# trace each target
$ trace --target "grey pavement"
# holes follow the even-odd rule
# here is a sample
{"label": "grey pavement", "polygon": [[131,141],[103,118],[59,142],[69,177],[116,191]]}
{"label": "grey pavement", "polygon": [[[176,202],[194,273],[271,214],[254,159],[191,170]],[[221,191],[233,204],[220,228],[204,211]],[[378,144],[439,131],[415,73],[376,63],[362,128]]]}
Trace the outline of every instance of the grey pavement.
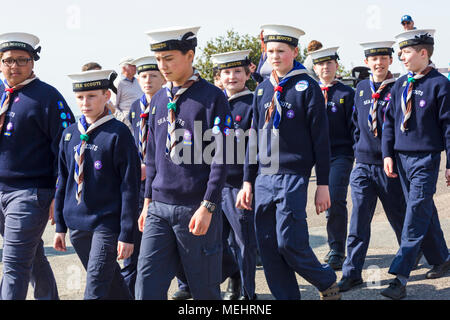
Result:
{"label": "grey pavement", "polygon": [[[371,229],[371,240],[366,261],[363,272],[363,278],[366,282],[361,286],[343,294],[343,300],[387,300],[379,292],[386,287],[389,281],[393,276],[388,274],[389,266],[398,248],[394,234],[387,221],[380,203],[378,203]],[[45,251],[54,272],[58,287],[60,298],[64,300],[78,300],[83,298],[86,274],[69,240],[67,244],[68,250],[64,253],[57,252],[52,248],[52,244],[55,228],[49,224],[46,229],[43,237],[45,245]],[[442,278],[431,280],[425,279],[425,273],[431,268],[423,257],[418,269],[412,272],[407,288],[407,299],[416,300],[450,300],[450,272]],[[314,175],[309,185],[307,210],[310,236],[310,243],[320,262],[328,251],[326,229],[326,220],[324,214],[317,216],[313,205],[315,186]],[[441,225],[448,245],[450,248],[450,188],[446,187],[444,174],[445,170],[445,155],[443,154],[440,173],[435,201],[439,214]],[[263,269],[258,266],[256,274],[256,292],[260,299],[267,300],[273,299],[266,282]],[[303,300],[319,300],[319,294],[316,288],[297,275],[298,282]],[[176,281],[174,278],[168,293],[169,298],[176,290]],[[348,204],[349,214],[350,216],[352,206],[349,187]],[[30,286],[27,299],[33,299],[33,290]],[[338,280],[341,278],[342,272],[338,270],[337,274]],[[226,290],[226,282],[222,284],[222,291]],[[4,264],[0,262],[0,273]]]}

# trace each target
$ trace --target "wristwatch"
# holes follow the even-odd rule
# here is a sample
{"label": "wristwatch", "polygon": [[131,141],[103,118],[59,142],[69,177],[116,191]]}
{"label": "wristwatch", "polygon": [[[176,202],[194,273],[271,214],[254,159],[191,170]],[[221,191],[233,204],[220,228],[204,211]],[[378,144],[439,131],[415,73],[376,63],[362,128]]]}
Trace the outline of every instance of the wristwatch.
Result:
{"label": "wristwatch", "polygon": [[216,208],[216,204],[213,203],[209,201],[205,200],[204,199],[201,203],[201,205],[205,207],[211,214],[214,213],[214,212]]}

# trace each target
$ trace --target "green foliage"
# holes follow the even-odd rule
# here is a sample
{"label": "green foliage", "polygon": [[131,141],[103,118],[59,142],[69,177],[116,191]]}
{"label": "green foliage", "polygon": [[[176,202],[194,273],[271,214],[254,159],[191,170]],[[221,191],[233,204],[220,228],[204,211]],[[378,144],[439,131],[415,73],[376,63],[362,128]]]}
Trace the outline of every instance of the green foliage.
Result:
{"label": "green foliage", "polygon": [[[250,60],[257,66],[260,58],[261,50],[260,42],[258,37],[251,36],[247,34],[245,35],[240,35],[236,32],[232,30],[227,31],[225,36],[220,36],[207,42],[205,47],[200,49],[201,53],[197,58],[195,65],[196,69],[200,72],[201,76],[209,82],[214,83],[213,78],[213,65],[210,58],[213,54],[229,52],[229,51],[246,50],[251,50],[250,55]],[[254,90],[257,84],[251,79],[246,83],[250,90]]]}

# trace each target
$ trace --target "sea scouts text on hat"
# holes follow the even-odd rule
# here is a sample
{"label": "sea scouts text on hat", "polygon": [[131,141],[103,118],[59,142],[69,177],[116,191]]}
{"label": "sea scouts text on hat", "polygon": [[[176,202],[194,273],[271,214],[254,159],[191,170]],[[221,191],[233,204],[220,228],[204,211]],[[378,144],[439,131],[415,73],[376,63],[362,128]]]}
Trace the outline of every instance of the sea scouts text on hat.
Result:
{"label": "sea scouts text on hat", "polygon": [[394,51],[392,47],[395,43],[395,41],[376,41],[378,42],[373,42],[361,43],[360,45],[363,47],[365,56],[367,57],[372,56],[383,55],[387,55],[391,56]]}
{"label": "sea scouts text on hat", "polygon": [[299,37],[305,34],[303,30],[289,26],[283,25],[264,25],[260,27],[263,32],[263,38],[265,43],[270,42],[280,42],[288,44],[297,47]]}
{"label": "sea scouts text on hat", "polygon": [[397,41],[400,49],[410,46],[425,44],[434,45],[434,37],[435,29],[420,29],[418,30],[412,30],[404,32],[396,36],[395,38]]}
{"label": "sea scouts text on hat", "polygon": [[337,51],[339,47],[333,47],[329,48],[326,48],[315,51],[309,53],[313,62],[313,64],[316,64],[332,60],[338,60],[339,58]]}
{"label": "sea scouts text on hat", "polygon": [[77,74],[67,75],[73,82],[73,91],[75,92],[96,90],[103,89],[112,89],[114,79],[116,74],[114,70],[92,70]]}
{"label": "sea scouts text on hat", "polygon": [[150,39],[150,45],[151,51],[187,50],[194,49],[197,45],[197,39],[196,35],[200,27],[191,27],[187,28],[175,28],[154,30],[146,32],[146,33]]}
{"label": "sea scouts text on hat", "polygon": [[157,61],[155,56],[145,56],[137,59],[131,62],[131,64],[136,66],[137,73],[140,74],[141,72],[150,71],[158,71]]}
{"label": "sea scouts text on hat", "polygon": [[25,33],[6,33],[0,35],[0,52],[3,52],[11,50],[23,50],[29,52],[32,56],[35,61],[39,60],[40,58],[38,54],[41,50],[41,47],[36,47],[40,42],[39,38],[31,34]]}
{"label": "sea scouts text on hat", "polygon": [[249,53],[250,55],[251,50],[243,50],[239,51],[234,51],[225,53],[215,54],[210,57],[213,63],[213,66],[219,70],[236,67],[247,66],[250,64]]}

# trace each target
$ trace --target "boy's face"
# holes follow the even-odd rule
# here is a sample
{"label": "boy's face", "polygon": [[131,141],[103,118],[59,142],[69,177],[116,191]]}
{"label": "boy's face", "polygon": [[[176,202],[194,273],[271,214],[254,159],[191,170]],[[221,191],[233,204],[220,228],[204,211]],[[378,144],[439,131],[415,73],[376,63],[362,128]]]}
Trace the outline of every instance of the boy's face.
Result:
{"label": "boy's face", "polygon": [[139,73],[138,78],[139,83],[143,92],[147,95],[153,96],[157,91],[161,89],[162,85],[166,82],[164,78],[160,72],[156,70],[152,71],[146,71]]}
{"label": "boy's face", "polygon": [[294,49],[285,43],[277,42],[271,42],[273,41],[267,43],[267,56],[268,60],[272,67],[277,73],[279,75],[283,76],[287,74],[293,67],[293,60],[297,57],[298,53],[298,46]]}
{"label": "boy's face", "polygon": [[379,55],[375,56],[370,56],[368,57],[364,60],[366,64],[370,69],[373,75],[377,78],[384,79],[387,75],[389,70],[389,66],[392,64],[393,60],[391,56],[387,55]]}
{"label": "boy's face", "polygon": [[156,60],[157,58],[158,67],[161,73],[167,81],[176,82],[179,80],[184,78],[186,74],[192,72],[192,65],[194,57],[194,51],[190,50],[185,54],[178,50],[170,50],[168,51],[163,51],[155,52]]}
{"label": "boy's face", "polygon": [[320,79],[327,80],[331,80],[335,78],[338,68],[338,64],[336,60],[328,60],[330,61],[325,61],[320,63],[314,64],[313,68],[314,68],[315,73],[317,74]]}
{"label": "boy's face", "polygon": [[249,77],[246,73],[244,67],[236,67],[234,68],[230,68],[224,69],[220,71],[220,79],[224,87],[228,92],[233,94],[237,93],[241,91],[245,88],[245,84]]}
{"label": "boy's face", "polygon": [[0,69],[6,79],[8,83],[11,87],[16,85],[26,80],[31,74],[33,70],[34,65],[34,61],[31,56],[27,51],[21,50],[11,50],[4,52],[1,58]]}
{"label": "boy's face", "polygon": [[426,50],[425,49],[419,50],[421,51],[416,51],[413,47],[409,46],[402,49],[401,52],[400,60],[402,61],[405,66],[407,70],[414,72],[418,72],[422,69],[424,64],[427,64],[428,60],[428,55]]}
{"label": "boy's face", "polygon": [[95,119],[103,113],[106,104],[109,100],[111,96],[110,90],[103,90],[99,89],[99,90],[76,92],[75,95],[76,101],[83,115],[87,118],[91,119]]}

